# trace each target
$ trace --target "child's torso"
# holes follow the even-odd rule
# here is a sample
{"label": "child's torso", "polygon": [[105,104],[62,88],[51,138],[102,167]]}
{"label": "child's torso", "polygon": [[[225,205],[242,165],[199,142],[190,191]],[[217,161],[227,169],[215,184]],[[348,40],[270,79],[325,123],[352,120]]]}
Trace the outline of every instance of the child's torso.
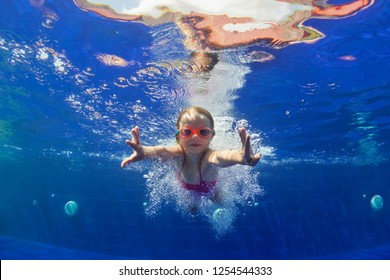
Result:
{"label": "child's torso", "polygon": [[183,158],[182,166],[178,173],[178,177],[181,184],[183,188],[194,191],[202,193],[206,193],[212,191],[216,184],[217,178],[218,172],[217,174],[217,169],[202,158],[200,162],[196,164],[192,164],[184,159]]}

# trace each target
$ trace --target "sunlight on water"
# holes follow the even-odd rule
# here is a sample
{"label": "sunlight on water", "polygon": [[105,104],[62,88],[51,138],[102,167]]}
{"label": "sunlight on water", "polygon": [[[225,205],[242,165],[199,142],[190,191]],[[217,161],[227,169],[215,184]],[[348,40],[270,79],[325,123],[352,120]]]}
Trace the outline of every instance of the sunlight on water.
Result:
{"label": "sunlight on water", "polygon": [[[351,125],[355,130],[356,137],[358,138],[358,151],[361,165],[368,164],[375,164],[380,162],[384,160],[383,156],[380,154],[379,149],[380,146],[376,139],[377,138],[376,133],[378,129],[377,126],[370,124],[371,120],[371,112],[358,112],[352,115],[352,120]],[[358,106],[359,104],[354,105]]]}
{"label": "sunlight on water", "polygon": [[[245,50],[238,50],[220,54],[221,60],[210,73],[198,74],[192,72],[193,64],[189,61],[166,61],[149,63],[135,67],[119,86],[120,77],[115,80],[94,80],[96,70],[87,67],[83,69],[76,68],[67,56],[51,42],[39,37],[28,43],[14,33],[0,32],[0,53],[3,60],[4,70],[12,73],[15,82],[25,78],[26,73],[48,89],[49,93],[63,98],[66,103],[85,120],[81,125],[86,129],[98,135],[105,135],[104,142],[122,143],[130,134],[131,124],[140,126],[144,132],[144,143],[155,144],[161,140],[160,133],[165,133],[160,127],[174,128],[175,118],[181,108],[193,105],[203,105],[212,112],[217,122],[217,136],[228,121],[232,123],[236,121],[234,103],[238,96],[238,92],[245,84],[245,77],[251,70],[246,62],[252,62]],[[377,127],[370,125],[370,112],[352,114],[351,124],[359,138],[359,158],[348,155],[338,155],[332,156],[322,151],[315,151],[311,154],[301,156],[278,159],[274,147],[263,146],[259,148],[263,155],[262,164],[280,165],[303,162],[322,164],[352,163],[361,165],[376,163],[387,160],[379,154],[379,145],[375,139]],[[116,87],[121,88],[122,84],[126,87],[146,88],[145,97],[120,103],[117,93],[111,90]],[[11,122],[2,121],[2,147],[9,152],[1,152],[5,157],[23,148],[5,142],[13,137]],[[8,109],[12,108],[14,116],[23,108],[13,99],[19,95],[26,96],[25,90],[16,88],[8,96],[2,94],[1,98],[10,98],[1,102]],[[147,105],[148,99],[167,104],[164,110],[167,118],[162,118]],[[95,153],[84,153],[85,156],[96,157],[108,157],[118,161],[125,156],[128,151],[124,150],[108,155],[103,152],[99,156]],[[73,90],[64,93],[54,82],[57,78],[68,86],[72,86]],[[53,150],[41,151],[48,155],[61,156],[63,151]],[[251,135],[257,137],[261,143],[261,130],[252,130]],[[214,148],[223,148],[224,144],[215,137]],[[254,58],[263,57],[272,59],[272,55],[262,54]],[[155,129],[145,133],[145,129]],[[267,58],[263,63],[270,63]],[[105,91],[110,94],[104,96]],[[236,142],[235,138],[230,142]]]}

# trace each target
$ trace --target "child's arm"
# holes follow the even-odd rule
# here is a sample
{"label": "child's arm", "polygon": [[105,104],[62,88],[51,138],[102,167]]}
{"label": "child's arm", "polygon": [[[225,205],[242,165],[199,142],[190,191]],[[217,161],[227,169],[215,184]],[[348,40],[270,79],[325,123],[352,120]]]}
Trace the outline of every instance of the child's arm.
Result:
{"label": "child's arm", "polygon": [[179,155],[183,152],[179,145],[167,147],[161,146],[143,146],[140,141],[140,134],[139,129],[140,128],[136,127],[131,130],[132,136],[132,140],[126,140],[126,144],[128,144],[133,150],[133,154],[129,157],[125,158],[121,163],[121,167],[125,167],[129,163],[140,161],[146,159],[154,158],[155,157],[163,159],[169,159]]}
{"label": "child's arm", "polygon": [[240,164],[254,166],[258,163],[261,157],[261,153],[253,154],[250,143],[250,138],[249,134],[247,134],[245,128],[240,128],[239,133],[242,144],[242,150],[223,150],[211,151],[208,157],[209,163],[213,164],[220,167],[228,167],[233,165]]}

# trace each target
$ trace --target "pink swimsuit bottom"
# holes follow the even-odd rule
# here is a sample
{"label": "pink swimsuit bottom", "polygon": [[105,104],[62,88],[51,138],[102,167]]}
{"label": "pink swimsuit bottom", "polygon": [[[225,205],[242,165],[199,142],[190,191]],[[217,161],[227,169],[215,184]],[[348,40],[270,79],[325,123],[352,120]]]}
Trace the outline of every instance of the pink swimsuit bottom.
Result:
{"label": "pink swimsuit bottom", "polygon": [[198,192],[196,193],[202,194],[211,193],[213,190],[216,184],[216,180],[209,182],[204,181],[201,176],[200,184],[190,184],[184,181],[180,175],[179,176],[179,177],[182,187],[188,190]]}

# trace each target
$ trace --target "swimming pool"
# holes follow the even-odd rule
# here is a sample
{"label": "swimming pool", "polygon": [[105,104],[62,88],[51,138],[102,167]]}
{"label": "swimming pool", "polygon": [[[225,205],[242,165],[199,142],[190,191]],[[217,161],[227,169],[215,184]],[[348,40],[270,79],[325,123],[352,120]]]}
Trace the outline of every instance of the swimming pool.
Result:
{"label": "swimming pool", "polygon": [[[132,21],[114,20],[80,8],[72,1],[46,1],[5,2],[0,13],[0,192],[0,258],[5,259],[390,259],[390,226],[388,200],[390,192],[388,184],[390,124],[389,49],[389,3],[378,0],[366,9],[342,18],[307,18],[304,23],[312,37],[285,43],[270,44],[261,38],[256,43],[214,48],[220,60],[207,74],[195,71],[182,27],[170,21],[150,26]],[[240,195],[230,228],[222,232],[206,217],[188,215],[179,209],[175,200],[162,189],[166,167],[154,162],[144,162],[125,169],[120,168],[120,161],[132,151],[123,143],[133,126],[138,125],[143,131],[143,141],[148,144],[167,143],[174,140],[175,122],[180,109],[197,103],[211,110],[217,119],[216,146],[232,148],[237,126],[246,126],[254,136],[256,149],[264,156],[256,169],[233,168],[224,173],[226,183],[255,194]],[[68,201],[77,202],[77,208],[63,209]],[[371,204],[374,195],[380,195],[381,201]],[[330,4],[344,4],[350,1],[331,1]]]}

